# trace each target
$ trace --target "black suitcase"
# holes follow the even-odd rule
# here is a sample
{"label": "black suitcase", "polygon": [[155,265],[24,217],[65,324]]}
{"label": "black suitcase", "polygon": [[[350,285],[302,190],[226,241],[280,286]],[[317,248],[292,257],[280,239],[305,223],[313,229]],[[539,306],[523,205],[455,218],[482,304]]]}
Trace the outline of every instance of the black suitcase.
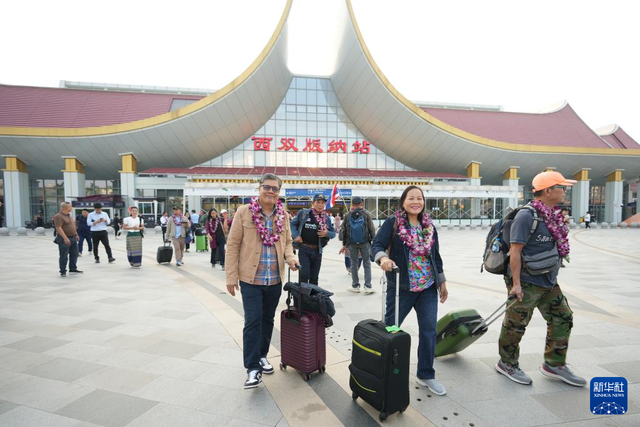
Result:
{"label": "black suitcase", "polygon": [[[380,321],[371,319],[360,321],[354,330],[352,354],[352,360],[349,366],[350,374],[350,385],[353,399],[361,398],[375,408],[380,411],[379,420],[384,422],[390,414],[406,410],[410,403],[409,390],[409,379],[411,338],[409,334],[400,330],[397,326],[389,326]],[[395,320],[397,325],[399,309],[399,285],[396,289]],[[383,319],[384,319],[386,292],[383,292]],[[399,284],[399,269],[396,268],[396,284]]]}
{"label": "black suitcase", "polygon": [[169,243],[165,242],[163,246],[158,247],[157,252],[157,262],[160,264],[166,263],[170,263],[172,259],[173,253],[173,249]]}

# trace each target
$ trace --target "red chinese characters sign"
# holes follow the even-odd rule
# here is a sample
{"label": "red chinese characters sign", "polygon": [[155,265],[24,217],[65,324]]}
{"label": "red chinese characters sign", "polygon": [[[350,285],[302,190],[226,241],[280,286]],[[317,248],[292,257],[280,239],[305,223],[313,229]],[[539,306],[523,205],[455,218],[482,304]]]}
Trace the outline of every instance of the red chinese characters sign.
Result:
{"label": "red chinese characters sign", "polygon": [[[302,151],[311,153],[315,152],[320,153],[324,153],[321,143],[321,139],[315,138],[306,138],[304,147]],[[270,151],[271,141],[274,139],[270,137],[257,137],[255,136],[251,138],[254,143],[254,151]],[[348,143],[340,139],[339,141],[334,140],[328,142],[328,148],[327,153],[348,153]],[[285,151],[291,151],[298,152],[299,150],[296,144],[296,138],[290,137],[283,137],[280,141],[280,145],[276,150]],[[357,141],[351,144],[351,153],[356,153],[365,155],[370,153],[370,143],[364,139],[363,142]]]}

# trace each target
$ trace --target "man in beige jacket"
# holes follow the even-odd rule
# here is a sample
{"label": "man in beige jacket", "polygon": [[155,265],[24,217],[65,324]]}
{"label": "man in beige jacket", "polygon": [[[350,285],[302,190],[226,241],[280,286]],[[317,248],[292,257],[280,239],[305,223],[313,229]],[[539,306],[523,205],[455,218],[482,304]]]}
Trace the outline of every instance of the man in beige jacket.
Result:
{"label": "man in beige jacket", "polygon": [[172,216],[168,218],[167,225],[167,232],[165,236],[166,242],[172,241],[176,259],[176,265],[179,266],[183,265],[183,257],[186,245],[185,238],[190,228],[191,224],[188,218],[183,215],[180,207],[174,207]]}
{"label": "man in beige jacket", "polygon": [[243,351],[244,365],[248,373],[248,377],[244,384],[245,389],[256,388],[262,381],[262,374],[272,374],[274,369],[267,359],[274,323],[275,314],[285,280],[285,262],[293,271],[297,270],[297,261],[294,255],[289,220],[278,198],[282,183],[281,179],[272,174],[265,174],[260,178],[259,197],[253,199],[250,204],[239,207],[233,221],[227,242],[226,265],[226,277],[227,289],[233,297],[239,288],[242,295],[245,322],[243,332]]}

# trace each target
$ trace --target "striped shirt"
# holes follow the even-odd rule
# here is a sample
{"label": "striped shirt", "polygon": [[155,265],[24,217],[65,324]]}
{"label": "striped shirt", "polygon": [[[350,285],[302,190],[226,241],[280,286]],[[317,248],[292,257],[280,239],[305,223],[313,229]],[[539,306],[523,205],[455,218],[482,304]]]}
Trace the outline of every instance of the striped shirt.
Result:
{"label": "striped shirt", "polygon": [[[253,285],[263,285],[267,286],[280,284],[281,278],[279,271],[278,259],[275,245],[273,246],[262,244],[262,249],[257,271],[253,281]],[[275,214],[276,210],[273,211],[270,216],[267,216],[261,208],[261,213],[264,219],[265,225],[269,233],[273,233]]]}

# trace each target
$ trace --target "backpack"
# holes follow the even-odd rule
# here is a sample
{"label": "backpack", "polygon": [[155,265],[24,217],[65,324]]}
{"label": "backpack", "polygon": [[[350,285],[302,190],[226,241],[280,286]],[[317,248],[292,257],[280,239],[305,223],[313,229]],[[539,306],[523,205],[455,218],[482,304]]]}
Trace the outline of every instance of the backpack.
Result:
{"label": "backpack", "polygon": [[506,217],[502,219],[491,227],[486,238],[483,260],[480,271],[485,270],[493,274],[503,275],[507,273],[509,261],[510,243],[510,230],[512,223],[518,212],[524,209],[530,210],[533,214],[533,220],[530,232],[527,241],[535,231],[539,222],[543,220],[538,214],[536,209],[531,206],[527,205],[519,207],[508,213]]}
{"label": "backpack", "polygon": [[309,283],[288,282],[284,285],[283,290],[289,292],[286,301],[287,309],[291,309],[291,299],[293,299],[293,306],[299,309],[301,296],[302,307],[304,311],[316,312],[321,314],[324,318],[325,322],[325,327],[329,327],[333,325],[332,317],[336,314],[335,306],[331,298],[334,294],[316,285]]}
{"label": "backpack", "polygon": [[349,239],[349,243],[357,244],[366,243],[365,232],[365,219],[364,214],[358,213],[357,217],[354,213],[349,216],[349,226],[350,230]]}

